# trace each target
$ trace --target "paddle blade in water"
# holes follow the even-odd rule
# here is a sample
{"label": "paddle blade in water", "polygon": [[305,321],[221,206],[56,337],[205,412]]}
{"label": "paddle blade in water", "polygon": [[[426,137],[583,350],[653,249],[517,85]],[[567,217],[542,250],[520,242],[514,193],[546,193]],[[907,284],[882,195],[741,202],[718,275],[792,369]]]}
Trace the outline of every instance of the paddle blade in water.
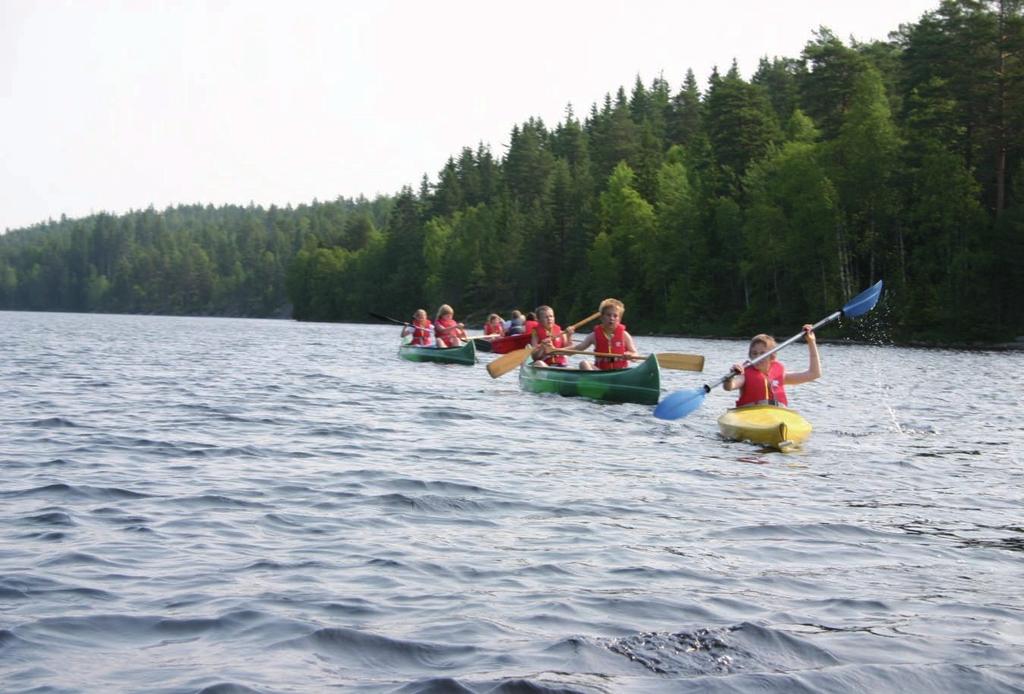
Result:
{"label": "paddle blade in water", "polygon": [[705,386],[697,389],[677,391],[666,396],[656,407],[653,413],[655,417],[667,420],[675,420],[683,417],[700,407],[707,393]]}
{"label": "paddle blade in water", "polygon": [[880,296],[884,282],[879,281],[852,299],[842,309],[842,313],[845,317],[856,318],[866,313],[874,308]]}

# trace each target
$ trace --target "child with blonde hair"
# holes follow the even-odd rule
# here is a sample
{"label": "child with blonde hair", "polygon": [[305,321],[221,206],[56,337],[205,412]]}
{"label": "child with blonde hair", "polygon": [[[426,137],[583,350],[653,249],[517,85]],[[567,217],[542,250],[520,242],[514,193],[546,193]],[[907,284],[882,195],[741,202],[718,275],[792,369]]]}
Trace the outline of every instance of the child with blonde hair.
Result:
{"label": "child with blonde hair", "polygon": [[412,323],[404,326],[401,335],[403,338],[410,337],[407,343],[413,345],[428,346],[433,343],[433,327],[427,316],[425,309],[419,309],[414,312]]}
{"label": "child with blonde hair", "polygon": [[[801,384],[815,380],[821,376],[820,358],[812,325],[808,324],[803,326],[808,349],[809,363],[806,371],[794,373],[786,372],[784,365],[777,360],[777,354],[773,354],[752,366],[748,363],[732,365],[734,374],[723,382],[724,391],[741,390],[735,407],[766,404],[788,406],[785,386]],[[768,334],[758,334],[751,339],[748,349],[748,355],[750,362],[777,347],[775,339]]]}
{"label": "child with blonde hair", "polygon": [[489,315],[483,328],[485,336],[489,336],[502,337],[505,333],[504,322],[498,314],[494,313]]}
{"label": "child with blonde hair", "polygon": [[555,349],[572,349],[572,335],[575,330],[571,327],[564,331],[555,322],[555,315],[553,309],[549,306],[545,305],[536,308],[537,324],[531,334],[531,345],[533,349],[531,356],[534,361],[533,365],[538,367],[549,366],[564,367],[569,364],[565,354],[550,354]]}
{"label": "child with blonde hair", "polygon": [[434,331],[438,348],[461,346],[467,338],[464,328],[464,324],[454,321],[454,309],[449,305],[443,304],[438,309],[434,323]]}
{"label": "child with blonde hair", "polygon": [[633,338],[621,322],[626,306],[620,301],[613,298],[607,298],[600,303],[599,308],[601,315],[600,324],[578,345],[578,349],[583,350],[593,346],[595,352],[606,355],[610,354],[623,356],[595,356],[594,362],[582,361],[579,368],[586,370],[605,370],[624,369],[629,367],[629,356],[637,356],[637,351]]}

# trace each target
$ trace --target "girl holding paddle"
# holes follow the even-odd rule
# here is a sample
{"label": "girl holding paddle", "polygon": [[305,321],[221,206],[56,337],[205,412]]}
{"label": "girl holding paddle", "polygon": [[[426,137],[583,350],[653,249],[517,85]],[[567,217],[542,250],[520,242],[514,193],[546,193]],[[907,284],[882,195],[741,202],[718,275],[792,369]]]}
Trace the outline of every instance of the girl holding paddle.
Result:
{"label": "girl holding paddle", "polygon": [[428,318],[425,309],[418,309],[413,316],[412,323],[404,326],[402,332],[401,337],[411,336],[410,345],[430,346],[433,342],[432,325]]}
{"label": "girl holding paddle", "polygon": [[573,325],[564,331],[555,322],[555,314],[551,307],[544,305],[536,309],[538,323],[531,335],[532,357],[534,361],[533,366],[544,367],[549,366],[564,367],[568,365],[568,358],[563,354],[552,354],[546,357],[552,350],[561,349],[567,349],[572,347]]}
{"label": "girl holding paddle", "polygon": [[637,355],[637,350],[632,337],[620,321],[625,309],[623,302],[609,297],[600,303],[601,324],[576,347],[580,350],[585,350],[593,345],[596,353],[622,355],[621,359],[611,356],[596,356],[594,362],[584,361],[579,364],[582,370],[611,370],[629,368],[629,357]]}
{"label": "girl holding paddle", "polygon": [[454,311],[451,306],[445,304],[439,307],[434,323],[434,330],[437,341],[437,347],[441,348],[448,347],[460,347],[467,338],[463,323],[459,323],[454,320]]}
{"label": "girl holding paddle", "polygon": [[770,336],[763,334],[752,337],[748,350],[749,361],[745,364],[735,364],[732,369],[734,373],[723,382],[723,389],[727,391],[739,389],[740,395],[735,407],[766,404],[788,406],[784,385],[797,385],[815,380],[821,376],[820,359],[812,324],[803,325],[803,334],[808,347],[809,365],[806,371],[788,374],[775,353],[751,365],[758,358],[776,348],[776,341]]}

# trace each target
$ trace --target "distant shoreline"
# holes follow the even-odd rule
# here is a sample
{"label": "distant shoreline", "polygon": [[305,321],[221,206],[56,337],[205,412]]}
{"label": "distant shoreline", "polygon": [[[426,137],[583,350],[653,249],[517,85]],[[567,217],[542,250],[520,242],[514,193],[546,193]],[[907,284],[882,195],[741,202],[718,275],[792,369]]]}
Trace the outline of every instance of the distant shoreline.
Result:
{"label": "distant shoreline", "polygon": [[[884,346],[902,347],[918,349],[938,349],[972,351],[1024,351],[1024,335],[1011,342],[985,343],[972,342],[968,343],[945,342],[937,343],[918,341],[894,342]],[[651,334],[634,335],[637,337],[664,337],[684,339],[724,340],[734,340],[745,341],[746,338],[739,337],[704,335],[664,334]],[[846,344],[867,345],[876,344],[867,341],[859,340],[841,340],[818,336],[818,344]]]}
{"label": "distant shoreline", "polygon": [[[1008,342],[982,343],[978,342],[925,342],[917,340],[902,342],[893,341],[888,346],[921,349],[938,349],[972,351],[996,351],[1009,352],[1024,351],[1024,336],[1018,336],[1014,341]],[[225,315],[221,314],[170,314],[148,313],[114,313],[106,315],[125,315],[206,318],[230,318],[272,320],[293,320],[300,323],[324,323],[386,325],[380,322],[365,320],[327,321],[315,321],[297,320],[280,312],[267,316]],[[745,337],[714,335],[701,335],[670,333],[638,333],[634,336],[640,338],[647,337],[689,339],[744,341]],[[57,311],[12,309],[0,309],[0,310],[18,313],[73,313],[101,315],[94,312]],[[836,340],[825,337],[819,337],[819,344],[855,344],[866,345],[875,343],[855,340]],[[469,327],[474,330],[483,329],[482,325]]]}

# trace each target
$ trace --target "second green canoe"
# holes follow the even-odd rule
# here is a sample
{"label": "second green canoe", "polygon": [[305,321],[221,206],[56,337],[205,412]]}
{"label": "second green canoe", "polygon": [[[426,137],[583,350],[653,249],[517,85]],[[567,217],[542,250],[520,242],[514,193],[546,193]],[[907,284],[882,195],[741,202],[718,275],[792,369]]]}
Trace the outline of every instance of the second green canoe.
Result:
{"label": "second green canoe", "polygon": [[536,367],[530,364],[524,364],[520,367],[519,382],[522,390],[537,393],[555,393],[565,396],[578,396],[612,402],[623,402],[653,405],[657,403],[660,395],[660,370],[656,357],[652,355],[638,366],[622,370],[591,371],[554,367]]}
{"label": "second green canoe", "polygon": [[438,348],[427,346],[401,345],[399,349],[399,356],[406,360],[417,362],[428,362],[447,363],[467,365],[473,365],[476,361],[474,341],[469,340],[463,346],[450,348]]}

